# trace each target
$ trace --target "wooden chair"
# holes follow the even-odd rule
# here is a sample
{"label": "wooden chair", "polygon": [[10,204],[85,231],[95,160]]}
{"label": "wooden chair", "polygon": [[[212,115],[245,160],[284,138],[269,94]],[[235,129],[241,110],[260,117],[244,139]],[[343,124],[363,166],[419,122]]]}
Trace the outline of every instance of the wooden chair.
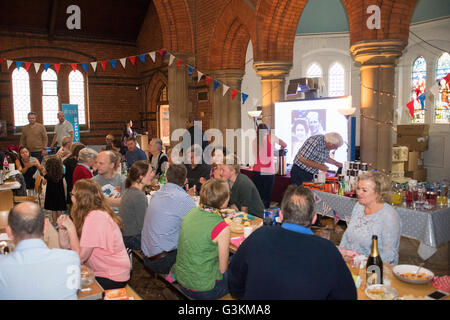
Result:
{"label": "wooden chair", "polygon": [[14,203],[18,203],[27,201],[36,202],[40,205],[41,205],[41,201],[40,197],[42,190],[43,181],[45,180],[42,176],[38,175],[35,180],[35,185],[34,190],[37,195],[38,196],[14,196],[13,199]]}
{"label": "wooden chair", "polygon": [[2,190],[4,191],[0,191],[0,211],[9,211],[14,205],[13,198],[13,194],[12,190]]}

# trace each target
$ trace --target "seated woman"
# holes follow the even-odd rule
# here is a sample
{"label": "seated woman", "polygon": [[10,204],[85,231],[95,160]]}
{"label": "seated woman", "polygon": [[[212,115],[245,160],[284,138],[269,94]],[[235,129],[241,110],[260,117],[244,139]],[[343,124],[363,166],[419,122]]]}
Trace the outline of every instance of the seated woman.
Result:
{"label": "seated woman", "polygon": [[383,174],[378,172],[368,172],[359,176],[357,180],[357,187],[358,203],[354,206],[349,224],[343,235],[340,245],[341,247],[355,251],[366,256],[370,255],[372,235],[378,235],[378,248],[383,262],[396,265],[398,262],[400,237],[401,233],[401,221],[395,209],[386,202],[389,197],[390,183],[389,179]]}
{"label": "seated woman", "polygon": [[93,177],[92,170],[95,164],[98,153],[94,150],[90,148],[84,148],[79,151],[78,158],[78,162],[73,172],[72,179],[73,186],[78,180],[85,179],[89,179]]}
{"label": "seated woman", "polygon": [[43,176],[45,175],[45,170],[43,166],[42,166],[37,158],[31,156],[29,151],[26,147],[22,146],[19,150],[19,156],[17,160],[16,158],[15,165],[16,169],[20,171],[24,177],[27,189],[34,189],[35,185],[35,180],[34,176],[39,169],[39,173]]}
{"label": "seated woman", "polygon": [[258,191],[253,181],[244,174],[240,173],[240,165],[237,158],[233,153],[224,158],[224,164],[219,164],[220,175],[224,178],[228,180],[231,188],[230,195],[230,200],[229,202],[230,206],[240,211],[243,211],[263,219],[264,217],[264,205],[261,199]]}
{"label": "seated woman", "polygon": [[80,256],[81,264],[85,264],[93,270],[97,282],[106,290],[125,287],[130,277],[130,259],[128,255],[124,244],[121,231],[122,221],[120,217],[116,215],[108,204],[98,183],[93,180],[87,179],[83,179],[76,182],[71,193],[73,206],[71,212],[72,221],[68,215],[61,215],[58,219],[60,248],[75,250]]}
{"label": "seated woman", "polygon": [[140,250],[141,246],[141,233],[148,204],[147,198],[143,190],[144,186],[151,184],[152,180],[155,175],[151,167],[147,161],[143,160],[135,161],[129,170],[125,185],[125,191],[120,202],[119,213],[123,221],[123,237],[125,245],[127,248],[135,250]]}
{"label": "seated woman", "polygon": [[211,179],[204,184],[200,193],[200,200],[201,206],[191,209],[183,219],[178,240],[178,248],[175,265],[171,269],[178,283],[182,284],[182,289],[185,294],[195,299],[218,299],[228,293],[227,273],[229,252],[230,228],[224,221],[217,209],[227,208],[229,197],[229,190],[226,181],[218,179]]}

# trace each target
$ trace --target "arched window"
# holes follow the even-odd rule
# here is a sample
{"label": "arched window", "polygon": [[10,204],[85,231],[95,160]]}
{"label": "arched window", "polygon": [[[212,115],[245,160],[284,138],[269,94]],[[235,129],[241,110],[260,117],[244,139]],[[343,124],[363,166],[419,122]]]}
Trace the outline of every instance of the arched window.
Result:
{"label": "arched window", "polygon": [[413,122],[418,123],[424,123],[425,119],[425,111],[422,107],[421,103],[419,101],[420,96],[425,93],[426,87],[426,60],[421,56],[416,58],[413,64],[412,74],[412,78],[411,99],[415,99],[414,106],[414,118]]}
{"label": "arched window", "polygon": [[57,83],[58,79],[55,71],[49,68],[47,71],[43,71],[41,76],[42,84],[42,99],[43,117],[43,121],[44,125],[54,125],[58,123],[57,115],[58,111],[58,100]]}
{"label": "arched window", "polygon": [[74,104],[78,105],[78,116],[79,124],[86,124],[85,103],[85,97],[84,78],[83,74],[77,70],[75,71],[71,71],[69,75],[69,88],[70,104]]}
{"label": "arched window", "polygon": [[28,124],[27,114],[31,111],[30,102],[30,89],[29,76],[27,71],[23,68],[18,69],[16,68],[12,74],[13,103],[14,113],[14,126],[21,126]]}
{"label": "arched window", "polygon": [[328,96],[332,97],[333,96],[344,96],[345,88],[345,81],[344,83],[345,72],[343,67],[339,62],[338,64],[337,62],[330,66],[329,73],[329,85]]}
{"label": "arched window", "polygon": [[309,78],[322,77],[322,70],[320,66],[318,64],[314,63],[310,65],[307,70],[307,75],[305,75]]}
{"label": "arched window", "polygon": [[439,94],[435,98],[435,123],[441,123],[446,124],[450,123],[450,105],[449,101],[450,99],[449,95],[450,91],[450,80],[444,79],[450,72],[450,57],[449,53],[445,52],[441,56],[438,60],[436,68],[436,80],[438,84],[439,88]]}
{"label": "arched window", "polygon": [[170,127],[169,108],[167,92],[167,88],[165,85],[161,90],[158,102],[157,103],[157,107],[159,111],[159,134],[164,146],[170,146]]}

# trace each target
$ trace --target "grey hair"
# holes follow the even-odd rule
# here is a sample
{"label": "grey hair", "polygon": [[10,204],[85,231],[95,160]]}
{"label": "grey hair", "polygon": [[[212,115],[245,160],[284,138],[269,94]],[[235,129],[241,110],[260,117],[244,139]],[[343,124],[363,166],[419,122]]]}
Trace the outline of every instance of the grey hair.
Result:
{"label": "grey hair", "polygon": [[325,142],[336,146],[338,147],[342,146],[343,142],[343,140],[340,134],[335,132],[331,132],[333,133],[328,133],[324,135]]}
{"label": "grey hair", "polygon": [[89,148],[82,148],[84,149],[80,150],[78,157],[78,161],[81,163],[85,163],[86,164],[89,160],[94,159],[96,159],[98,152],[93,149]]}

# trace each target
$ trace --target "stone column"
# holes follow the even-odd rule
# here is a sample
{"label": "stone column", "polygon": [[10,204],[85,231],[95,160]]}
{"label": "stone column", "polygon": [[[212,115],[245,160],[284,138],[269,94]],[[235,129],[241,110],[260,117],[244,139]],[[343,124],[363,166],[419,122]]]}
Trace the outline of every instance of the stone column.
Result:
{"label": "stone column", "polygon": [[386,173],[391,172],[392,160],[392,143],[394,112],[395,74],[395,68],[397,61],[406,45],[406,41],[396,40],[374,40],[360,42],[351,46],[350,50],[356,62],[360,64],[361,76],[360,139],[360,147],[361,161],[366,162],[373,168]]}
{"label": "stone column", "polygon": [[262,121],[270,126],[271,129],[274,129],[274,103],[277,102],[284,101],[285,91],[285,79],[292,67],[292,61],[260,61],[253,64],[256,71],[257,75],[261,77],[262,93]]}

